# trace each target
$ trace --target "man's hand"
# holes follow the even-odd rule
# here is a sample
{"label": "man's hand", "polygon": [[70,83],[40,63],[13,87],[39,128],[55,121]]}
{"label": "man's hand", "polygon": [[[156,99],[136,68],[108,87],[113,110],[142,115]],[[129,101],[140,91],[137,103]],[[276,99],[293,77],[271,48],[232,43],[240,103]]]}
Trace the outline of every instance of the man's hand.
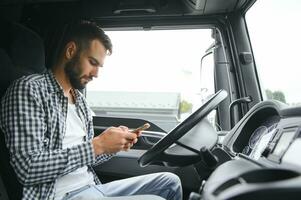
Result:
{"label": "man's hand", "polygon": [[124,126],[121,126],[117,127],[111,127],[107,129],[98,136],[94,138],[92,142],[95,154],[98,155],[105,153],[114,153],[118,152],[122,150],[126,151],[128,150],[137,142],[138,138],[141,134],[141,132],[135,133],[130,132],[128,128]]}

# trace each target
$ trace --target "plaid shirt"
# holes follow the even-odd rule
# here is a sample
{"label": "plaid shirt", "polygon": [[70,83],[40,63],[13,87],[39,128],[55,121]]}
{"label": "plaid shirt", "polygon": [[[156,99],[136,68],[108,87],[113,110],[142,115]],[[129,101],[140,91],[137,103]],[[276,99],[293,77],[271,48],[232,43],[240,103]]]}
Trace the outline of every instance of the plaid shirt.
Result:
{"label": "plaid shirt", "polygon": [[14,82],[7,91],[1,102],[0,119],[1,128],[5,134],[6,144],[10,153],[10,162],[14,169],[19,180],[23,186],[23,200],[44,199],[53,199],[55,194],[54,187],[57,178],[67,174],[81,167],[86,166],[93,172],[96,184],[101,184],[91,166],[104,162],[113,156],[111,155],[102,155],[95,157],[91,141],[94,135],[91,113],[84,98],[79,91],[74,90],[75,95],[77,112],[82,121],[84,122],[87,134],[83,143],[66,149],[62,149],[62,143],[66,128],[66,122],[68,103],[68,98],[64,96],[63,91],[50,70],[44,74],[36,74],[24,77]]}

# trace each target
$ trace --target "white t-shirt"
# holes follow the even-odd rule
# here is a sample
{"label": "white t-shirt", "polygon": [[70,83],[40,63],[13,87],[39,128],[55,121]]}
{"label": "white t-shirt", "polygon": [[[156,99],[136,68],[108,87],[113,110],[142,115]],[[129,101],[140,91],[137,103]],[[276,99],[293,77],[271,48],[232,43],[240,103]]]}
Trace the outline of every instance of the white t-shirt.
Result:
{"label": "white t-shirt", "polygon": [[[86,185],[95,184],[93,174],[89,172],[87,166],[85,166],[74,171],[68,174],[58,178],[55,187],[55,200],[61,200],[66,193],[80,188]],[[76,112],[76,108],[74,104],[68,104],[68,108],[66,124],[66,133],[63,139],[63,149],[76,145],[84,142],[84,136],[86,136],[85,128],[83,123]]]}

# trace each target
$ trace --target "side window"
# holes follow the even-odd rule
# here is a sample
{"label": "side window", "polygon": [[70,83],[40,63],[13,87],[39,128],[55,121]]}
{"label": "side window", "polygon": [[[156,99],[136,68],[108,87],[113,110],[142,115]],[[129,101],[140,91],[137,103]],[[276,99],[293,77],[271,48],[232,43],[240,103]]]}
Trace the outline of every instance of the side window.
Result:
{"label": "side window", "polygon": [[283,1],[279,0],[266,0],[262,1],[257,1],[246,14],[246,20],[248,27],[251,42],[260,81],[262,92],[264,99],[274,99],[290,105],[301,105],[301,97],[299,93],[301,89],[300,80],[301,69],[299,66],[301,40],[300,36],[301,32],[300,20],[301,16],[301,2],[294,0],[287,0]]}
{"label": "side window", "polygon": [[180,30],[163,30],[141,31],[106,31],[113,43],[113,54],[107,57],[104,66],[99,73],[99,77],[90,83],[87,88],[87,99],[88,103],[97,116],[111,117],[138,118],[147,120],[156,124],[164,130],[169,131],[188,116],[202,104],[202,100],[206,99],[210,94],[214,88],[213,81],[213,58],[208,57],[204,58],[201,70],[201,59],[208,48],[214,41],[211,37],[211,29],[182,29]]}

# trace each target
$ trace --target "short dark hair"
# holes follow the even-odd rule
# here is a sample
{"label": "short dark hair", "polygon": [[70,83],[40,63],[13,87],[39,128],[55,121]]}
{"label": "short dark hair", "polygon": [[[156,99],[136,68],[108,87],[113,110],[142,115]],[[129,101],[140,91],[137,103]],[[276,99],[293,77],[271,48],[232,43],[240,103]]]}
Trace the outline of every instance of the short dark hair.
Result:
{"label": "short dark hair", "polygon": [[93,22],[85,20],[81,20],[74,23],[70,24],[69,24],[64,35],[60,50],[59,51],[59,56],[63,56],[62,55],[65,50],[66,46],[69,42],[74,41],[76,44],[79,51],[79,52],[86,49],[90,47],[91,41],[96,39],[100,41],[104,46],[108,53],[108,55],[112,55],[112,44],[110,39],[100,27],[100,26]]}

